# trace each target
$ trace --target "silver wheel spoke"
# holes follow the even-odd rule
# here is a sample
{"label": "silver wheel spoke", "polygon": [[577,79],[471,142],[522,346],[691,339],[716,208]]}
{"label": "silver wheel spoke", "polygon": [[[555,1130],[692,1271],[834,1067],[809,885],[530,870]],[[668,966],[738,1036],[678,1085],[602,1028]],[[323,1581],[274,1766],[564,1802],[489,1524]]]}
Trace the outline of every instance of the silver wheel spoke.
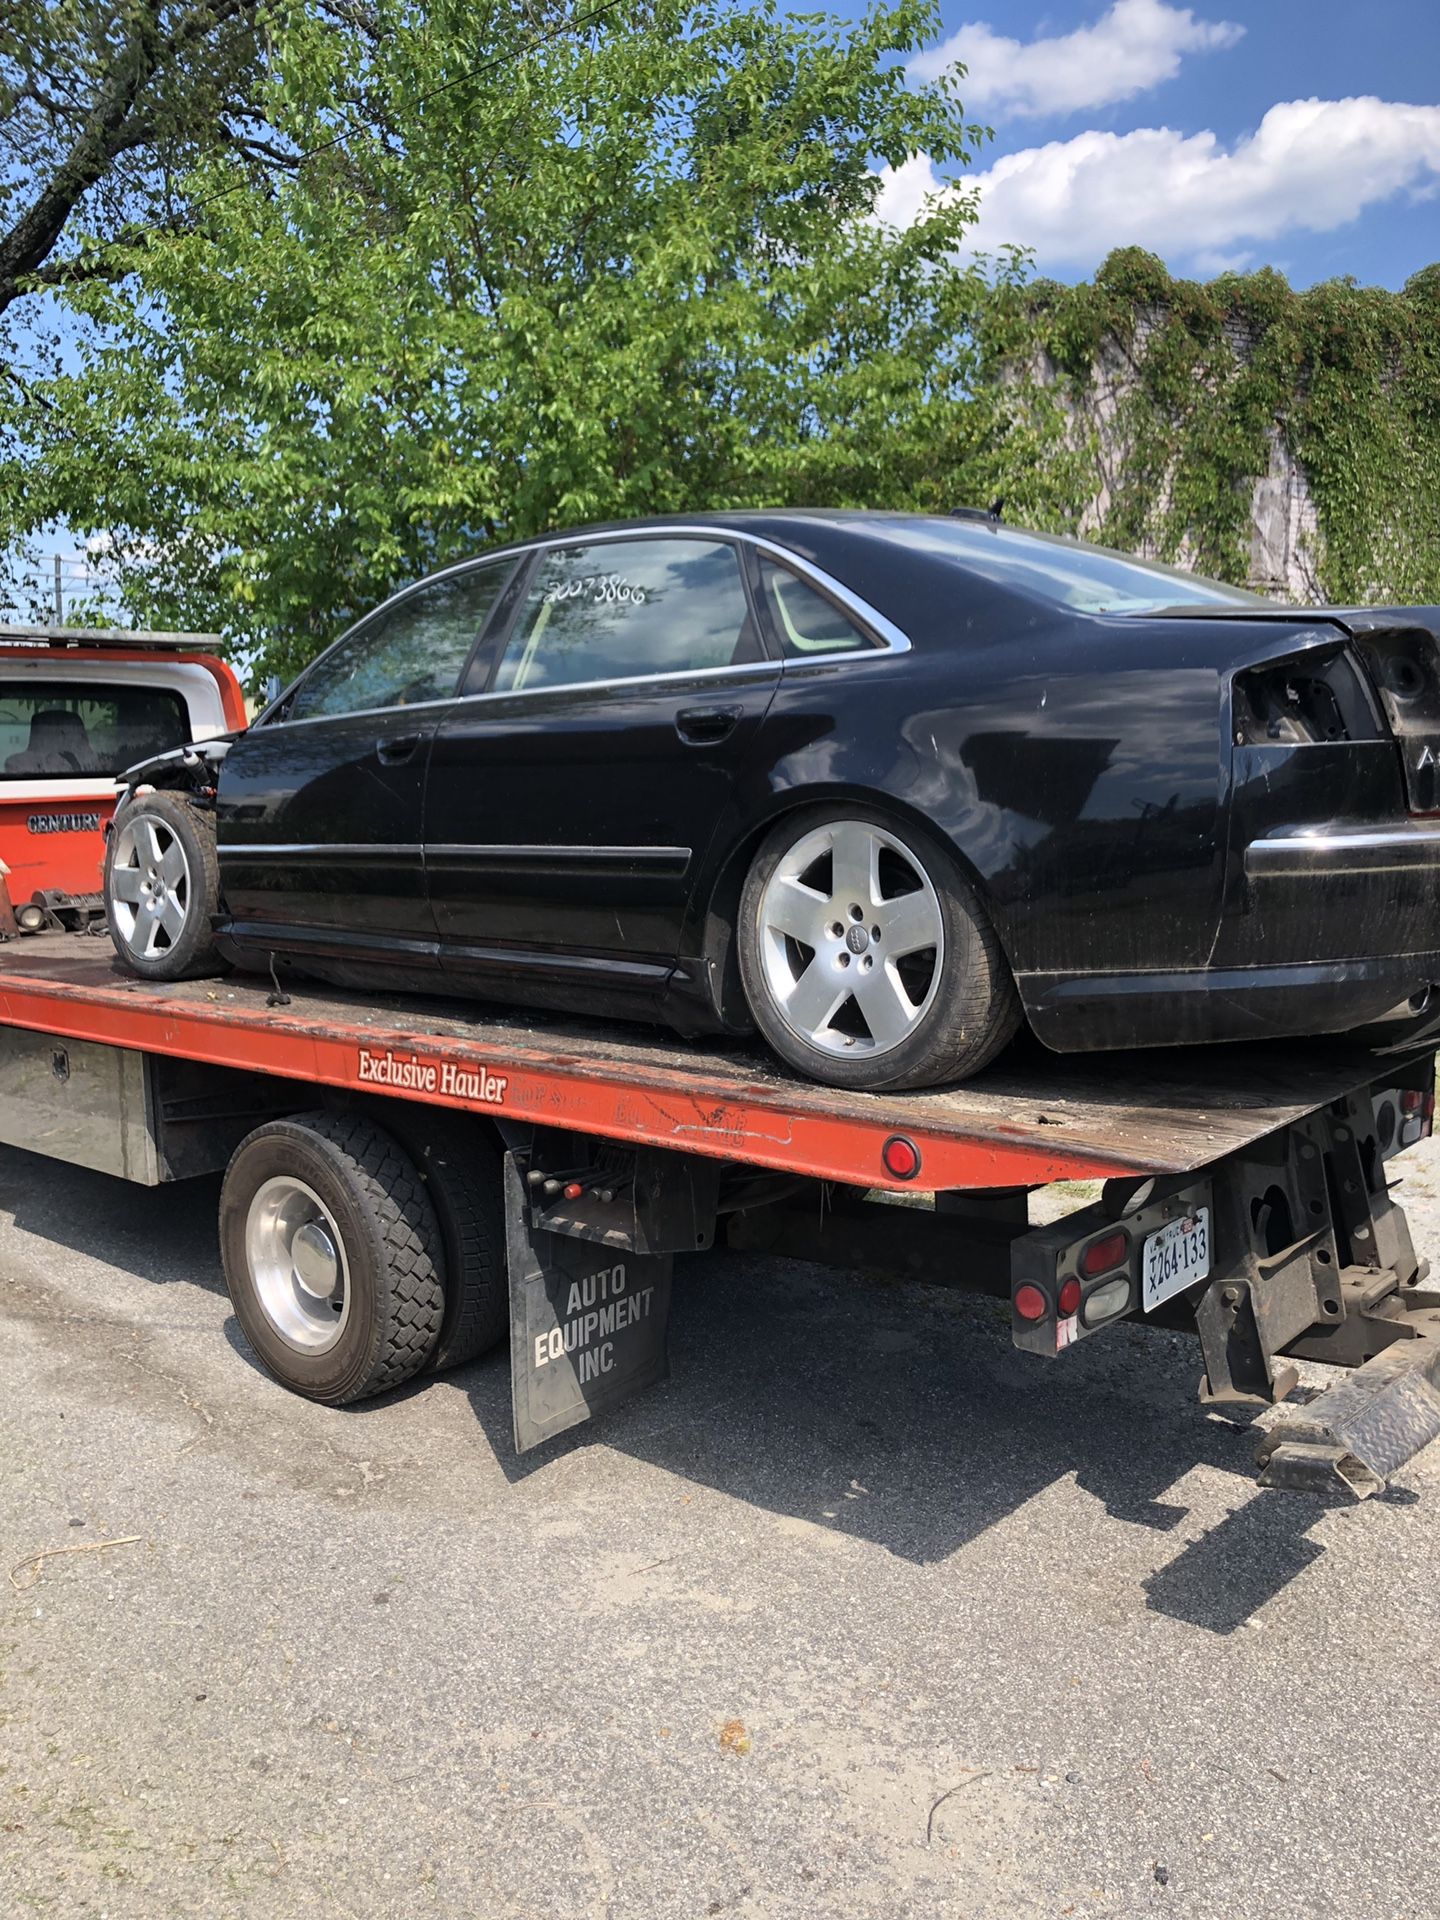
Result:
{"label": "silver wheel spoke", "polygon": [[141,876],[138,868],[131,866],[117,866],[112,869],[111,881],[112,893],[116,899],[128,905],[134,906],[138,904],[141,896]]}
{"label": "silver wheel spoke", "polygon": [[889,967],[880,964],[872,972],[859,974],[854,983],[855,996],[877,1047],[887,1049],[900,1043],[911,1030],[920,1010],[908,999],[898,978]]}
{"label": "silver wheel spoke", "polygon": [[852,902],[868,906],[878,899],[878,866],[880,843],[874,832],[863,823],[845,822],[837,826],[834,833],[832,859],[832,884],[834,901],[841,909]]}
{"label": "silver wheel spoke", "polygon": [[184,852],[177,838],[172,840],[158,861],[160,874],[169,886],[178,887],[188,875]]}
{"label": "silver wheel spoke", "polygon": [[155,822],[144,815],[135,824],[134,837],[138,861],[146,867],[158,866],[163,857]]}
{"label": "silver wheel spoke", "polygon": [[877,920],[882,929],[882,946],[884,955],[891,959],[928,948],[936,948],[941,936],[941,923],[935,899],[926,888],[881,903],[877,913]]}
{"label": "silver wheel spoke", "polygon": [[796,1025],[813,1035],[828,1026],[834,1014],[851,992],[849,980],[841,980],[828,966],[818,958],[813,960],[800,977],[785,1004],[785,1012]]}
{"label": "silver wheel spoke", "polygon": [[186,921],[186,913],[184,907],[171,895],[166,898],[159,917],[159,924],[164,930],[172,946],[177,942],[183,932]]}
{"label": "silver wheel spoke", "polygon": [[822,894],[792,878],[781,878],[775,882],[765,902],[765,918],[767,927],[792,938],[813,949],[820,947],[827,922],[833,917],[830,904]]}

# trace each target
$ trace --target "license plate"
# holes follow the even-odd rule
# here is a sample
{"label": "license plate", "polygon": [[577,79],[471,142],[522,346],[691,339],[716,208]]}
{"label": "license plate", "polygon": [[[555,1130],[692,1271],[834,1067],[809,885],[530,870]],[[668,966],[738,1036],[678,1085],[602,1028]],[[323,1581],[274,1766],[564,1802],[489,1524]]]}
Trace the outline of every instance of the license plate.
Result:
{"label": "license plate", "polygon": [[1192,1214],[1171,1222],[1148,1237],[1143,1246],[1142,1305],[1148,1311],[1209,1275],[1211,1262],[1209,1209],[1201,1207]]}

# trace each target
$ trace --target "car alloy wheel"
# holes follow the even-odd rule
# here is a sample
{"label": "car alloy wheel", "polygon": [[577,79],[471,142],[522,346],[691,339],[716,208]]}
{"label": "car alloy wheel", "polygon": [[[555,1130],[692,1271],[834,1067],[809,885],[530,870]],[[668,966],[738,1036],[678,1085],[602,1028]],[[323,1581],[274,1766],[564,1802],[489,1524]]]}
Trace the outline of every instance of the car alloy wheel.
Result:
{"label": "car alloy wheel", "polygon": [[252,1197],[245,1224],[246,1257],[258,1302],[269,1323],[282,1340],[305,1353],[325,1353],[339,1341],[349,1318],[351,1292],[344,1243],[339,1227],[315,1190],[300,1179],[282,1175],[265,1180]]}
{"label": "car alloy wheel", "polygon": [[119,828],[110,875],[110,907],[113,923],[130,954],[142,960],[154,960],[175,949],[185,931],[193,896],[192,878],[185,850],[174,830],[152,813],[141,811]]}
{"label": "car alloy wheel", "polygon": [[757,913],[765,983],[781,1020],[803,1042],[832,1055],[882,1057],[905,1043],[930,1009],[940,988],[945,954],[945,925],[939,897],[919,858],[896,833],[870,820],[840,817],[806,832],[782,857],[764,886]]}

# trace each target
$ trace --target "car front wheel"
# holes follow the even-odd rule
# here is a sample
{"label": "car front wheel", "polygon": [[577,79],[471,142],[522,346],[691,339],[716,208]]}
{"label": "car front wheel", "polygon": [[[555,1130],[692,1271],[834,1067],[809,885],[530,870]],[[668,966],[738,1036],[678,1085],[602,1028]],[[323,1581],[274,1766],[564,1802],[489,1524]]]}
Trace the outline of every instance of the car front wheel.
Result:
{"label": "car front wheel", "polygon": [[157,791],[131,799],[121,807],[108,838],[104,872],[105,903],[111,939],[124,966],[144,978],[173,981],[224,971],[214,945],[213,924],[219,897],[214,815],[197,809],[183,792]]}
{"label": "car front wheel", "polygon": [[778,823],[755,856],[742,893],[738,956],[750,1012],[762,1034],[788,1063],[823,1083],[855,1090],[901,1090],[954,1082],[978,1072],[1009,1042],[1021,1021],[1018,998],[993,929],[976,894],[952,856],[929,835],[865,809],[807,809]]}

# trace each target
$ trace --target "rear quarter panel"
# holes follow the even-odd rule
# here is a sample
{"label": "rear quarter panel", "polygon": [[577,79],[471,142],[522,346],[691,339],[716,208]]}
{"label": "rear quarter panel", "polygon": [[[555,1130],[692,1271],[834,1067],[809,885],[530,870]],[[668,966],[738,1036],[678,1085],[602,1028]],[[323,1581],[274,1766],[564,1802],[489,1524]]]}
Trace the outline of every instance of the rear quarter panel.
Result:
{"label": "rear quarter panel", "polygon": [[767,720],[753,804],[758,808],[846,794],[868,795],[942,834],[977,880],[1016,972],[1201,965],[1214,941],[1220,896],[1226,768],[1221,733],[1222,678],[1210,644],[1194,631],[1172,639],[1104,623],[1065,621],[1017,634],[917,640],[909,655],[788,666]]}

